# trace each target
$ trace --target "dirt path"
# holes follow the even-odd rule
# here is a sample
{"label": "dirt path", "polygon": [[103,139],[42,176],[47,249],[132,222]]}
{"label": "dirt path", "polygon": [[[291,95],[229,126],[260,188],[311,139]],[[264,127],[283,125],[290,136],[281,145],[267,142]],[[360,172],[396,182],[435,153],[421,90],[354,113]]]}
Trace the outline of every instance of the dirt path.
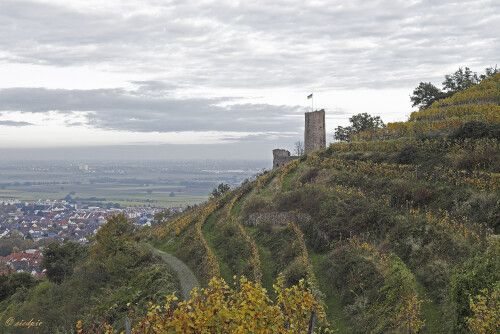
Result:
{"label": "dirt path", "polygon": [[183,297],[187,301],[190,297],[190,292],[195,286],[200,287],[199,283],[197,279],[189,267],[180,260],[172,255],[169,254],[152,247],[152,251],[156,254],[160,256],[165,262],[169,264],[176,273],[179,279],[181,286]]}

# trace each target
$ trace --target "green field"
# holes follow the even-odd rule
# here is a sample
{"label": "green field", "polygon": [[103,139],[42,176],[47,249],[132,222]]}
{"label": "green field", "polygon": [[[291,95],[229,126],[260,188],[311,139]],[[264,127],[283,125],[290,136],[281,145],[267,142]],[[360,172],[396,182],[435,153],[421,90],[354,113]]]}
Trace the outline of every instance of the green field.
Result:
{"label": "green field", "polygon": [[[118,203],[122,206],[138,206],[146,205],[166,207],[176,206],[193,205],[204,201],[208,198],[209,188],[188,188],[184,186],[128,186],[130,185],[117,186],[113,184],[92,185],[86,184],[72,184],[65,186],[40,185],[24,186],[14,186],[0,190],[0,199],[9,199],[30,200],[45,199],[56,200],[65,198],[69,193],[75,192],[71,196],[74,200],[79,201],[110,203]],[[97,200],[90,200],[95,197]]]}
{"label": "green field", "polygon": [[[95,205],[110,203],[114,204],[118,203],[121,207],[134,206],[148,206],[167,207],[193,205],[205,201],[213,188],[221,182],[227,183],[234,187],[244,179],[252,176],[257,167],[251,168],[245,167],[244,163],[236,167],[226,162],[228,166],[215,162],[157,162],[145,164],[118,162],[113,163],[97,162],[87,165],[89,170],[81,170],[74,163],[56,162],[19,162],[21,163],[0,164],[0,199],[18,199],[22,201],[44,199],[57,200],[62,199],[73,200],[80,204]],[[230,170],[239,168],[238,173]]]}

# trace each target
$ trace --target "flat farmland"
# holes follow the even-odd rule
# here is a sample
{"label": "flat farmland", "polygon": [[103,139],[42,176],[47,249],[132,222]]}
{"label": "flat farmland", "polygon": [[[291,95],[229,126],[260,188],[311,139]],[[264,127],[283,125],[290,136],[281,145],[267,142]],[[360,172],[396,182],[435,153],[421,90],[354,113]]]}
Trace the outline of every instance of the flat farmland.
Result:
{"label": "flat farmland", "polygon": [[203,162],[158,162],[143,164],[123,162],[103,162],[81,163],[49,162],[21,162],[6,164],[0,164],[0,200],[10,199],[29,200],[47,199],[54,200],[64,199],[86,205],[114,205],[118,204],[122,207],[131,206],[149,206],[166,207],[191,205],[201,203],[207,199],[212,189],[222,182],[229,184],[233,187],[239,185],[244,179],[251,178],[261,169],[255,164],[248,166],[246,162],[237,163],[207,161]]}

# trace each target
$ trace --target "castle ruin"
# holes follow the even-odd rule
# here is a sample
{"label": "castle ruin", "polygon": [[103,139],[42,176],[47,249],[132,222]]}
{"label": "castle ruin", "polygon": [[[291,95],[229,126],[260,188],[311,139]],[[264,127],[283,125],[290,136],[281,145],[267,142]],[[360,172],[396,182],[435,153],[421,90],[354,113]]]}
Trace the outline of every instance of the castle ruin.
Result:
{"label": "castle ruin", "polygon": [[318,111],[308,112],[305,113],[305,122],[304,141],[305,155],[315,150],[326,147],[325,115],[325,111],[326,110],[322,109]]}
{"label": "castle ruin", "polygon": [[[324,109],[311,112],[305,112],[305,122],[304,141],[305,155],[315,150],[326,147],[325,111]],[[288,150],[280,149],[273,149],[273,169],[281,167],[289,162],[299,158],[299,156],[292,156]]]}
{"label": "castle ruin", "polygon": [[273,169],[276,168],[283,166],[289,162],[299,158],[299,156],[291,156],[291,154],[288,150],[282,149],[274,149],[273,152]]}

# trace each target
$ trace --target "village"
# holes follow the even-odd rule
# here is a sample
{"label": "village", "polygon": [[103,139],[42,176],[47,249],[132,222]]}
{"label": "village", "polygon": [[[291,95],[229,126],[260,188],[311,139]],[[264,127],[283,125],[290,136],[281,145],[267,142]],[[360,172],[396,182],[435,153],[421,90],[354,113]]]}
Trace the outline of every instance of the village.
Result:
{"label": "village", "polygon": [[[105,209],[97,206],[90,206],[82,208],[78,208],[77,204],[72,204],[64,200],[42,200],[22,202],[18,200],[1,200],[0,205],[0,239],[16,238],[32,241],[30,249],[21,249],[13,247],[12,252],[5,256],[0,256],[0,275],[16,272],[28,272],[35,277],[40,277],[44,275],[40,268],[43,257],[42,248],[52,242],[64,243],[70,241],[85,245],[89,244],[89,237],[94,235],[100,227],[107,223],[107,217],[117,214],[124,214],[138,228],[151,225],[155,214],[165,209],[158,207],[134,207]],[[183,212],[183,207],[168,208],[173,212]]]}

